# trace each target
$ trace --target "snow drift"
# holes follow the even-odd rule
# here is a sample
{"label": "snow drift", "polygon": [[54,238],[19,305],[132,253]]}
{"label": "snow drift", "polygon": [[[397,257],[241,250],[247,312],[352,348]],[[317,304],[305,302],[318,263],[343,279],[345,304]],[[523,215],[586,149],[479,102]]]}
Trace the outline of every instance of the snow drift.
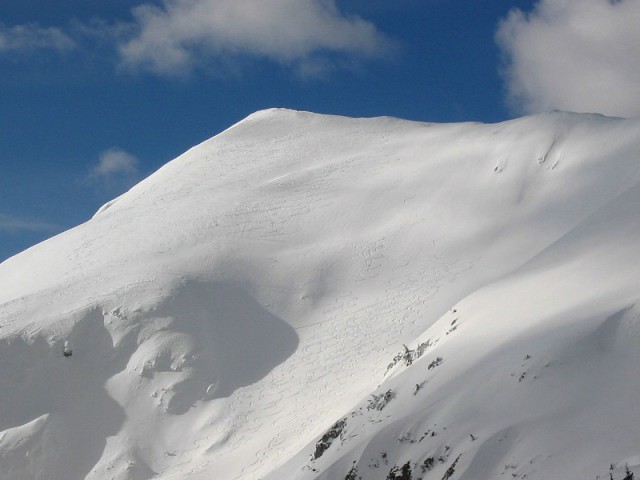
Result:
{"label": "snow drift", "polygon": [[105,205],[91,220],[1,263],[0,271],[0,479],[132,479],[464,479],[624,478],[626,471],[640,473],[640,374],[636,368],[640,357],[640,121],[561,113],[546,114],[498,124],[423,124],[389,118],[353,119],[284,110],[260,111],[182,155],[120,197]]}

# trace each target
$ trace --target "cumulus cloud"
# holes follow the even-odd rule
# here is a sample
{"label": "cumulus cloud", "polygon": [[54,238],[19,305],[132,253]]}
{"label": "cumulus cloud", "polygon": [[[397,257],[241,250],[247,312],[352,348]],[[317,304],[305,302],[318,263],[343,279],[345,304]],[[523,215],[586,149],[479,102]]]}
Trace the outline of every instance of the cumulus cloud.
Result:
{"label": "cumulus cloud", "polygon": [[118,176],[126,176],[130,177],[138,174],[138,159],[133,155],[119,148],[115,147],[105,151],[100,155],[98,164],[90,171],[89,179],[109,179]]}
{"label": "cumulus cloud", "polygon": [[22,231],[50,231],[56,228],[54,225],[44,222],[19,218],[6,214],[0,213],[0,232],[16,233]]}
{"label": "cumulus cloud", "polygon": [[146,69],[159,74],[176,75],[187,73],[205,59],[244,55],[266,58],[286,65],[303,66],[307,62],[318,65],[317,57],[330,52],[363,57],[374,57],[382,54],[391,48],[391,42],[371,23],[357,17],[347,17],[338,10],[333,0],[164,0],[161,6],[148,4],[134,8],[133,13],[136,21],[134,34],[120,42],[119,50],[124,66],[133,69]]}
{"label": "cumulus cloud", "polygon": [[42,49],[51,50],[62,51],[71,49],[75,47],[75,43],[68,35],[58,28],[52,27],[41,27],[35,24],[18,25],[10,27],[0,23],[0,52],[18,51],[22,52]]}
{"label": "cumulus cloud", "polygon": [[527,113],[557,109],[582,112],[596,112],[608,115],[625,117],[640,116],[640,0],[540,0],[533,11],[527,14],[515,9],[500,23],[496,38],[505,56],[505,76],[511,102],[518,109]]}

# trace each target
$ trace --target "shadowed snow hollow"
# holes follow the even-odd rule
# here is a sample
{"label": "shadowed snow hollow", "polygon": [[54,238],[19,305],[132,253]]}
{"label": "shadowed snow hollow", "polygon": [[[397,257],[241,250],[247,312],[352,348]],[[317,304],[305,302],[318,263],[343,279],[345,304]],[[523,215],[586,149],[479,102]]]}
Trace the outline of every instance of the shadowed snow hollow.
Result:
{"label": "shadowed snow hollow", "polygon": [[557,113],[494,124],[421,124],[389,118],[353,119],[282,110],[260,111],[182,155],[121,196],[105,205],[90,221],[0,263],[0,476],[3,480],[292,479],[467,479],[624,478],[626,468],[639,473],[640,378],[636,368],[640,341],[640,214],[640,121]]}

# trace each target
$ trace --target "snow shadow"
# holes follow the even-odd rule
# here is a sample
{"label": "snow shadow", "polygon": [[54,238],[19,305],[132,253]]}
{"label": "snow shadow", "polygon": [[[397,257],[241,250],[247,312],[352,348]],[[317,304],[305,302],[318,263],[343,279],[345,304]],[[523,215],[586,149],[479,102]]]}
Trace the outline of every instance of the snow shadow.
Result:
{"label": "snow shadow", "polygon": [[[165,303],[155,308],[154,315],[172,319],[164,334],[169,339],[156,341],[155,351],[147,357],[146,365],[153,364],[153,372],[147,367],[146,375],[154,375],[156,371],[174,371],[178,380],[172,387],[172,395],[167,407],[168,412],[174,414],[184,413],[200,400],[208,400],[230,396],[237,389],[258,382],[296,351],[299,341],[296,332],[290,325],[260,305],[239,286],[220,283],[209,283],[192,280],[178,287]],[[170,339],[165,333],[167,329],[172,332]]]}
{"label": "snow shadow", "polygon": [[[108,437],[117,433],[125,421],[124,409],[103,389],[107,379],[124,368],[127,359],[115,354],[110,334],[105,328],[103,315],[98,309],[81,312],[68,337],[50,342],[41,336],[27,341],[20,336],[0,341],[0,433],[0,477],[4,480],[24,480],[27,473],[31,480],[64,480],[85,478],[101,457]],[[73,350],[71,357],[63,356],[65,340],[69,340]]]}

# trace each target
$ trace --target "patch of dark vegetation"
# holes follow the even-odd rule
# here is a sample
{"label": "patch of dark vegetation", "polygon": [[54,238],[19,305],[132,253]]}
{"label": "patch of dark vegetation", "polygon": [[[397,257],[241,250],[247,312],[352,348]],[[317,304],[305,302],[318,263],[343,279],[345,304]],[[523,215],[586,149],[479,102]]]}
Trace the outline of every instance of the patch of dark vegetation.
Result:
{"label": "patch of dark vegetation", "polygon": [[392,467],[388,474],[386,478],[388,480],[412,480],[412,471],[411,466],[409,461],[401,467],[396,466]]}
{"label": "patch of dark vegetation", "polygon": [[458,326],[457,321],[457,319],[454,319],[451,323],[449,330],[446,333],[446,335],[450,335],[448,334],[452,333],[457,330]]}
{"label": "patch of dark vegetation", "polygon": [[430,363],[428,367],[428,370],[431,370],[437,367],[442,364],[443,360],[443,358],[442,357],[438,357]]}
{"label": "patch of dark vegetation", "polygon": [[[625,465],[625,476],[620,480],[635,480],[635,476],[633,472],[630,470],[628,465]],[[616,480],[616,479],[613,474],[613,470],[615,469],[615,465],[611,464],[609,470],[609,480]],[[600,476],[597,476],[596,479],[600,479]]]}
{"label": "patch of dark vegetation", "polygon": [[392,390],[388,390],[384,393],[378,395],[372,394],[367,406],[367,410],[375,410],[382,411],[387,405],[395,396],[394,392]]}
{"label": "patch of dark vegetation", "polygon": [[442,480],[447,480],[451,478],[452,478],[455,473],[455,468],[461,456],[461,454],[460,453],[446,471],[443,477],[442,476]]}
{"label": "patch of dark vegetation", "polygon": [[397,440],[401,443],[412,443],[410,444],[416,443],[416,441],[413,437],[410,432],[406,432]]}
{"label": "patch of dark vegetation", "polygon": [[362,480],[362,477],[358,475],[357,466],[355,465],[356,461],[353,461],[354,464],[344,478],[344,480]]}
{"label": "patch of dark vegetation", "polygon": [[391,363],[388,366],[385,373],[390,370],[399,363],[403,363],[405,366],[409,366],[416,360],[422,356],[429,348],[435,344],[431,342],[431,338],[426,341],[419,344],[415,349],[411,349],[404,345],[403,346],[403,351],[394,356]]}
{"label": "patch of dark vegetation", "polygon": [[448,459],[452,448],[446,445],[444,447],[443,455],[442,453],[438,458],[438,461],[441,463],[445,463]]}
{"label": "patch of dark vegetation", "polygon": [[310,460],[316,460],[320,458],[331,445],[335,439],[339,437],[345,429],[347,420],[344,418],[335,423],[322,437],[316,444],[315,450]]}
{"label": "patch of dark vegetation", "polygon": [[420,438],[418,442],[422,442],[426,437],[435,437],[436,435],[436,434],[435,430],[427,430]]}
{"label": "patch of dark vegetation", "polygon": [[426,458],[420,466],[421,469],[423,474],[433,469],[435,465],[435,459],[433,456]]}

